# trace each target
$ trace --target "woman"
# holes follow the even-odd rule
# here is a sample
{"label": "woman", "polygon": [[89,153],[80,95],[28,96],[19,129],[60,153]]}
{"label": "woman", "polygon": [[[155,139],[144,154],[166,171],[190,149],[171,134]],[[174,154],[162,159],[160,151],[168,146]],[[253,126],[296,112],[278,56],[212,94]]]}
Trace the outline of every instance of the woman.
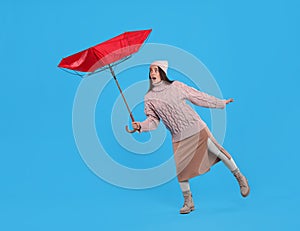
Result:
{"label": "woman", "polygon": [[184,198],[184,204],[180,211],[181,214],[187,214],[194,210],[194,205],[190,189],[189,180],[191,178],[209,171],[211,166],[221,160],[231,171],[239,183],[241,195],[244,197],[248,196],[250,189],[246,178],[242,174],[231,156],[215,139],[210,132],[206,125],[199,116],[185,101],[188,100],[196,105],[209,108],[224,108],[226,104],[233,102],[234,99],[222,100],[206,94],[184,84],[178,81],[170,81],[167,76],[168,61],[155,61],[150,66],[149,78],[150,84],[149,90],[145,96],[145,113],[147,118],[144,122],[132,122],[132,127],[140,132],[144,132],[156,129],[161,119],[172,135],[173,148],[176,167],[177,176]]}

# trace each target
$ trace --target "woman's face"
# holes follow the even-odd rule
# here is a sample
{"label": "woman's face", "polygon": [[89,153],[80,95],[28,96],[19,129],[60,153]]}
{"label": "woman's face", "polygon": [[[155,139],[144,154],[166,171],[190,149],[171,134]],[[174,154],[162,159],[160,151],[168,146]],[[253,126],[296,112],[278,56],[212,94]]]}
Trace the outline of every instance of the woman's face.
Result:
{"label": "woman's face", "polygon": [[152,83],[159,83],[161,80],[161,78],[158,67],[159,66],[153,65],[151,66],[150,67],[150,76]]}

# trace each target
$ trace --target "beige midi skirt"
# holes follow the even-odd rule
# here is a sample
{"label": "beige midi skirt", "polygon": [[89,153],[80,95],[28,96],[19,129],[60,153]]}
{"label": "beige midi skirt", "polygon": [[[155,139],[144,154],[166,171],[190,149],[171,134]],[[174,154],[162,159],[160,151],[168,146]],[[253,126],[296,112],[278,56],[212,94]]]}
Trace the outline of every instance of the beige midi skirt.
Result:
{"label": "beige midi skirt", "polygon": [[215,139],[212,135],[207,127],[196,134],[183,140],[177,142],[173,142],[173,147],[174,157],[176,165],[176,169],[178,181],[184,181],[194,177],[205,173],[211,169],[209,168],[221,160],[208,151],[207,141],[209,137],[213,141],[220,151],[224,153],[227,158],[231,159],[230,155]]}

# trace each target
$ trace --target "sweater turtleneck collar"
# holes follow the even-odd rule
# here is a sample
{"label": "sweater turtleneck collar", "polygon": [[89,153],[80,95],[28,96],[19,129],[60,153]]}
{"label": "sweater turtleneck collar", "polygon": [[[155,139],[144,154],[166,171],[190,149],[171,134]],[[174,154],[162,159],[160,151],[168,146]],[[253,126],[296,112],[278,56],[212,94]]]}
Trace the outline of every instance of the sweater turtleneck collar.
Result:
{"label": "sweater turtleneck collar", "polygon": [[161,80],[163,81],[161,81],[158,83],[153,83],[153,87],[152,90],[155,91],[162,91],[168,87],[169,83],[166,83],[168,82]]}

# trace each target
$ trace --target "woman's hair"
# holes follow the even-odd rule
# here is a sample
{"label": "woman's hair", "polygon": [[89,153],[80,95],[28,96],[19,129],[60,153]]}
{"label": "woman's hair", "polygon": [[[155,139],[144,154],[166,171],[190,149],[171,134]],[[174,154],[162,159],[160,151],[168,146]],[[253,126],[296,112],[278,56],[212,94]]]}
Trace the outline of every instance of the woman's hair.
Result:
{"label": "woman's hair", "polygon": [[[158,66],[159,73],[162,81],[164,81],[168,83],[169,84],[171,84],[175,81],[171,81],[167,76],[165,72]],[[152,90],[153,86],[150,75],[150,70],[149,73],[149,89],[148,91]]]}

